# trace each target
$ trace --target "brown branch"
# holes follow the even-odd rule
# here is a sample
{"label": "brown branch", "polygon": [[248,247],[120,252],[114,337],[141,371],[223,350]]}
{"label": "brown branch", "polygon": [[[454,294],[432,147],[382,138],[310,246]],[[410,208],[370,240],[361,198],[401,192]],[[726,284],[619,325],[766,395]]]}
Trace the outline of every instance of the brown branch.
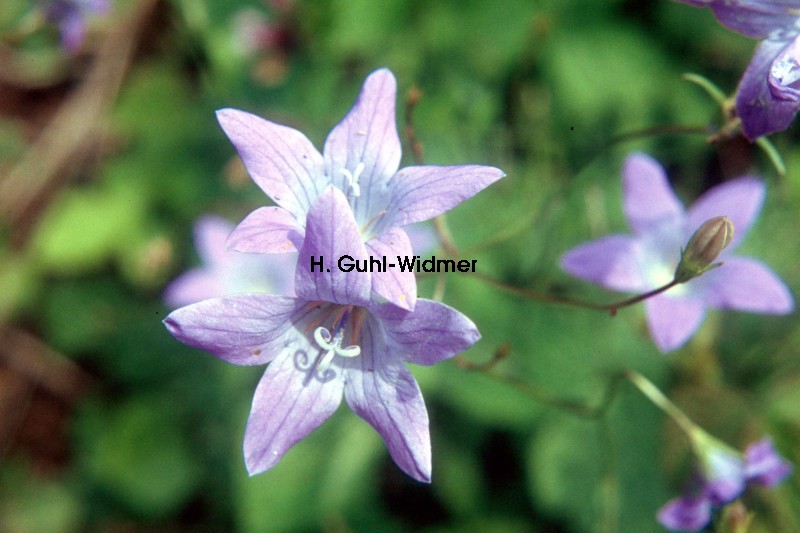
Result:
{"label": "brown branch", "polygon": [[74,399],[89,382],[90,378],[77,364],[51,348],[46,344],[34,336],[22,330],[5,326],[0,326],[0,363],[32,383],[56,397],[67,400]]}
{"label": "brown branch", "polygon": [[91,69],[85,78],[63,104],[38,138],[28,149],[21,159],[0,182],[0,218],[4,219],[14,231],[15,241],[24,240],[32,221],[32,211],[35,206],[60,186],[69,173],[69,165],[82,150],[93,143],[102,132],[104,120],[115,99],[132,59],[139,32],[159,0],[146,0],[139,3],[132,16],[120,16],[118,24],[110,29],[98,47],[98,52]]}

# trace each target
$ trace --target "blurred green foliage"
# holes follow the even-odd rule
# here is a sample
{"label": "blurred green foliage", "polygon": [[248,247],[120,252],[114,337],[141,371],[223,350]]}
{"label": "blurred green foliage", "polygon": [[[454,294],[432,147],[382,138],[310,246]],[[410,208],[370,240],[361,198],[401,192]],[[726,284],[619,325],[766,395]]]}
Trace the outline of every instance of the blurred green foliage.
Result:
{"label": "blurred green foliage", "polygon": [[[0,530],[13,532],[113,530],[360,531],[655,531],[655,511],[681,488],[688,475],[688,445],[679,430],[630,386],[620,386],[604,417],[583,417],[538,399],[526,387],[588,405],[599,405],[614,374],[628,367],[646,374],[709,431],[739,448],[769,432],[787,458],[800,465],[800,326],[796,318],[714,313],[689,345],[668,357],[657,352],[647,334],[641,308],[624,309],[615,315],[521,299],[475,278],[449,275],[442,299],[475,320],[484,337],[464,358],[484,363],[503,344],[511,353],[496,369],[528,385],[519,387],[451,363],[414,369],[430,410],[434,465],[433,483],[426,487],[402,476],[374,431],[344,407],[269,472],[250,479],[245,471],[240,447],[251,397],[262,368],[234,368],[172,340],[159,321],[169,312],[159,294],[169,280],[198,261],[190,235],[194,219],[210,211],[237,221],[267,200],[239,166],[213,115],[215,108],[238,107],[300,129],[320,148],[328,131],[352,104],[363,78],[376,67],[389,66],[399,79],[398,124],[402,133],[405,95],[414,86],[423,92],[413,118],[428,164],[484,163],[501,167],[509,176],[450,213],[447,222],[463,255],[477,259],[480,273],[520,286],[607,302],[619,297],[570,278],[558,269],[558,257],[573,245],[610,232],[627,231],[621,214],[620,163],[630,150],[645,150],[666,164],[678,192],[688,201],[718,181],[746,173],[763,175],[770,187],[762,216],[741,250],[772,265],[797,295],[800,276],[796,229],[800,223],[800,158],[796,127],[773,138],[789,167],[787,176],[779,178],[760,152],[738,140],[710,146],[700,134],[620,135],[653,127],[719,125],[719,110],[700,90],[679,77],[685,71],[701,73],[731,92],[755,44],[720,27],[709,13],[665,0],[564,1],[331,0],[286,2],[157,0],[140,31],[140,45],[111,111],[99,151],[90,152],[51,189],[21,238],[14,227],[4,227],[0,244],[0,323],[32,332],[47,346],[76,364],[89,381],[76,398],[49,397],[29,378],[19,399],[23,413],[40,394],[60,420],[31,411],[25,420],[0,421]],[[0,173],[9,170],[31,144],[34,131],[83,82],[105,34],[124,24],[145,2],[117,1],[110,16],[92,21],[83,56],[64,57],[52,27],[30,31],[33,13],[26,0],[4,0],[0,6],[2,45],[32,59],[37,80],[66,64],[70,73],[47,87],[17,87],[8,78],[0,81],[25,109],[0,108]],[[746,500],[757,515],[751,531],[800,531],[800,484],[795,477],[775,492],[759,491]],[[283,41],[253,49],[236,17],[247,6],[283,32]],[[69,453],[54,460],[21,433],[30,424],[41,438],[64,441]],[[438,279],[420,278],[422,296],[438,295]]]}

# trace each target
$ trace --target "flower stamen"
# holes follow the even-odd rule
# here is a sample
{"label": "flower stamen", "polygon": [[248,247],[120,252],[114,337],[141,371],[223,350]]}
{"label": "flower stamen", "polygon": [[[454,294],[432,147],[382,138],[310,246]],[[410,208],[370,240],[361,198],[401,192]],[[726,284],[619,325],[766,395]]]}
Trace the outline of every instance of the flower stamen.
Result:
{"label": "flower stamen", "polygon": [[347,179],[354,196],[356,197],[360,196],[360,187],[358,183],[359,178],[365,167],[364,162],[359,162],[355,169],[352,173],[347,169],[343,168],[340,171]]}
{"label": "flower stamen", "polygon": [[355,357],[361,354],[360,346],[356,345],[352,345],[344,347],[341,345],[344,338],[344,331],[347,321],[348,315],[344,315],[333,333],[323,326],[317,327],[314,332],[314,339],[317,344],[325,353],[317,364],[317,371],[324,372],[329,367],[335,355],[346,357]]}

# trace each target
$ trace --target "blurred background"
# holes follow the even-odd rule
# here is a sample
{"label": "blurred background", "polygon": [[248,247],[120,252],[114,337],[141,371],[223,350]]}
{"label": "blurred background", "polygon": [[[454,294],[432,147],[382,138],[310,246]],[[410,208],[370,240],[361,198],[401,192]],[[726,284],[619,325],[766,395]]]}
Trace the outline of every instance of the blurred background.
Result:
{"label": "blurred background", "polygon": [[[170,280],[203,263],[192,234],[198,218],[212,213],[235,223],[269,200],[249,178],[213,115],[222,106],[244,109],[303,131],[320,149],[327,133],[352,105],[365,76],[378,67],[390,67],[398,79],[398,126],[403,137],[407,94],[419,90],[413,125],[427,164],[488,164],[502,168],[509,176],[450,212],[447,223],[462,257],[478,260],[478,272],[520,286],[607,303],[620,297],[567,276],[558,267],[559,256],[580,242],[627,229],[621,210],[620,166],[625,154],[642,149],[662,162],[686,204],[716,183],[745,174],[761,175],[769,185],[763,213],[739,251],[763,260],[782,276],[797,297],[800,286],[800,154],[797,125],[771,138],[789,168],[781,177],[762,152],[739,137],[710,145],[705,139],[721,125],[720,109],[702,90],[680,78],[683,72],[700,73],[731,94],[757,43],[720,27],[710,12],[664,0],[467,0],[458,3],[441,0],[144,0],[80,1],[66,17],[47,1],[3,0],[0,4],[0,532],[133,531],[532,531],[536,532],[659,531],[655,511],[683,489],[692,469],[688,443],[681,430],[629,385],[620,385],[603,416],[591,418],[546,397],[600,405],[612,375],[631,367],[649,377],[699,424],[737,449],[770,433],[783,456],[800,465],[800,324],[796,318],[712,312],[690,344],[668,356],[658,352],[647,334],[641,306],[622,310],[616,315],[518,298],[463,273],[419,278],[421,296],[436,296],[474,319],[484,337],[463,358],[481,364],[500,350],[508,354],[496,369],[519,380],[517,387],[449,361],[431,368],[414,368],[432,418],[433,484],[418,484],[395,467],[375,430],[344,407],[267,473],[248,478],[240,449],[250,401],[263,368],[234,367],[175,341],[160,323],[170,310],[163,293]],[[775,490],[749,491],[746,504],[756,514],[751,531],[800,531],[800,483],[795,476]],[[403,166],[414,162],[406,145]]]}

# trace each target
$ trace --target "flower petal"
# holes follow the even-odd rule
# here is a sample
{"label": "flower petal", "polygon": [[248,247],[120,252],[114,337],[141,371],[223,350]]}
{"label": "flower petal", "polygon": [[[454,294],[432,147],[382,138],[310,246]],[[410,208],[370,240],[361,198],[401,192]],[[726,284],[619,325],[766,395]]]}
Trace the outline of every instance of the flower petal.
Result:
{"label": "flower petal", "polygon": [[712,447],[707,453],[705,459],[705,493],[713,505],[723,505],[734,500],[740,496],[745,489],[746,484],[743,458],[739,453],[726,447]]}
{"label": "flower petal", "polygon": [[729,252],[734,249],[744,237],[760,212],[766,192],[766,187],[761,180],[751,177],[746,177],[729,181],[712,188],[699,197],[689,209],[689,230],[693,231],[700,227],[705,221],[717,216],[727,216],[734,225],[734,238],[725,251]]}
{"label": "flower petal", "polygon": [[234,109],[222,109],[217,111],[218,121],[236,149],[249,173],[258,186],[279,205],[301,220],[328,181],[324,177],[324,165],[322,157],[309,140],[300,132],[294,129],[276,124],[249,113]]}
{"label": "flower petal", "polygon": [[613,290],[636,292],[648,289],[642,268],[642,247],[636,238],[622,235],[612,235],[580,245],[568,251],[561,259],[561,267],[570,274],[577,277],[600,285]]}
{"label": "flower petal", "polygon": [[467,349],[480,339],[480,334],[472,321],[460,312],[444,304],[424,299],[419,299],[413,313],[410,313],[391,305],[384,305],[373,309],[375,314],[381,318],[390,348],[405,360],[415,364],[429,366],[451,357]]}
{"label": "flower petal", "polygon": [[344,191],[348,190],[342,169],[354,173],[359,164],[363,162],[363,193],[368,194],[371,187],[382,187],[385,183],[398,169],[401,156],[401,147],[395,123],[396,80],[389,69],[379,69],[368,76],[353,107],[342,120],[329,134],[324,147],[325,171],[335,185]]}
{"label": "flower petal", "polygon": [[343,370],[334,364],[320,374],[315,365],[315,355],[301,349],[287,349],[270,364],[259,383],[254,396],[244,438],[244,454],[248,472],[253,475],[273,467],[288,450],[324,422],[337,408],[341,402],[343,386]]}
{"label": "flower petal", "polygon": [[779,99],[797,102],[800,98],[800,37],[795,37],[781,52],[770,65],[769,80],[770,88],[774,96]]}
{"label": "flower petal", "polygon": [[685,496],[671,500],[660,509],[657,514],[658,521],[667,528],[672,530],[689,531],[699,531],[705,527],[711,520],[711,504],[708,498],[701,496]]}
{"label": "flower petal", "polygon": [[676,196],[662,167],[656,160],[642,153],[636,153],[627,157],[624,163],[622,173],[623,183],[624,209],[628,223],[635,233],[644,234],[657,227],[668,223],[672,224],[681,220],[684,215],[684,209],[682,204]]}
{"label": "flower petal", "polygon": [[209,298],[218,297],[226,293],[225,282],[211,271],[198,268],[185,272],[172,281],[165,289],[163,297],[167,306],[174,309],[201,301]]}
{"label": "flower petal", "polygon": [[743,133],[748,139],[753,140],[760,136],[786,129],[792,121],[800,106],[800,100],[793,100],[781,98],[773,94],[770,84],[770,72],[774,62],[787,45],[783,42],[766,40],[758,46],[753,57],[738,86],[736,96],[736,105],[737,113],[742,122]]}
{"label": "flower petal", "polygon": [[699,7],[710,7],[721,24],[735,31],[752,38],[764,38],[773,34],[778,30],[790,31],[797,17],[796,11],[800,6],[800,0],[737,0],[733,1],[729,0],[675,0],[677,1]]}
{"label": "flower petal", "polygon": [[767,437],[749,445],[745,452],[746,461],[745,472],[748,481],[768,487],[772,487],[778,484],[790,474],[793,470],[792,465],[781,457],[775,450],[771,439]]}
{"label": "flower petal", "polygon": [[293,215],[285,209],[273,206],[259,208],[249,214],[230,234],[227,240],[227,247],[240,252],[253,253],[281,253],[295,251],[301,246],[304,238],[303,230]]}
{"label": "flower petal", "polygon": [[402,169],[390,179],[391,199],[387,211],[387,216],[380,220],[379,227],[384,228],[404,225],[431,219],[451,209],[506,175],[500,170],[493,167],[477,165],[459,165],[457,166],[413,166]]}
{"label": "flower petal", "polygon": [[751,258],[738,256],[726,258],[722,266],[705,274],[696,280],[701,287],[704,301],[711,307],[721,309],[732,309],[769,314],[788,314],[794,310],[794,301],[790,291],[780,278],[768,267],[760,261]]}
{"label": "flower petal", "polygon": [[227,220],[217,216],[211,215],[206,215],[197,220],[194,226],[194,240],[198,254],[203,262],[208,265],[213,265],[225,263],[226,253],[226,240],[235,226]]}
{"label": "flower petal", "polygon": [[663,352],[675,350],[685,344],[702,323],[705,317],[705,307],[702,301],[692,298],[678,298],[665,295],[659,295],[645,300],[648,328],[657,347]]}
{"label": "flower petal", "polygon": [[190,346],[205,350],[224,360],[237,365],[257,365],[266,363],[284,348],[286,340],[284,336],[289,331],[291,324],[290,318],[296,309],[296,300],[292,298],[260,294],[244,294],[206,300],[173,311],[163,322],[171,334],[178,340]]}
{"label": "flower petal", "polygon": [[346,371],[345,398],[351,409],[375,428],[384,440],[395,463],[410,476],[422,482],[431,482],[431,452],[427,411],[419,387],[411,374],[395,354],[393,348],[387,345],[379,324],[374,318],[367,318],[362,327],[360,340],[361,356],[345,359]]}
{"label": "flower petal", "polygon": [[387,264],[394,264],[398,268],[387,267],[387,272],[373,273],[372,278],[372,291],[394,304],[404,309],[413,310],[417,299],[415,273],[410,270],[404,272],[399,267],[400,258],[410,257],[412,253],[410,240],[404,231],[399,228],[391,228],[390,230],[370,240],[365,245],[371,258],[381,258],[385,256]]}
{"label": "flower petal", "polygon": [[[308,212],[305,239],[300,252],[298,266],[295,279],[295,290],[298,296],[305,300],[319,300],[344,304],[365,305],[369,302],[372,282],[370,272],[345,272],[334,266],[342,256],[348,255],[357,261],[368,261],[368,254],[349,204],[341,191],[330,185],[320,196]],[[314,261],[324,261],[327,265],[312,271]]]}
{"label": "flower petal", "polygon": [[775,36],[779,38],[793,31],[793,26],[797,19],[797,10],[800,6],[800,2],[796,0],[770,0],[766,2],[762,0],[738,0],[734,3],[727,0],[716,0],[711,7],[721,24],[748,37],[759,38],[769,37],[781,30],[787,30]]}

